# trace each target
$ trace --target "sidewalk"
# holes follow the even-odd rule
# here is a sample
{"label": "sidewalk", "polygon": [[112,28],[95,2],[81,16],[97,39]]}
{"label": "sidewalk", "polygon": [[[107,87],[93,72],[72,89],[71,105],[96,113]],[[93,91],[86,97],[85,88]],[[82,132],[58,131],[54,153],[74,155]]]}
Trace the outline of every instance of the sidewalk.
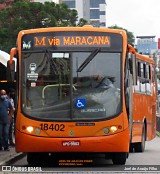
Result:
{"label": "sidewalk", "polygon": [[15,151],[15,147],[10,147],[10,151],[0,151],[0,165],[5,165],[11,161],[17,158],[24,156],[24,154],[22,153],[18,153]]}

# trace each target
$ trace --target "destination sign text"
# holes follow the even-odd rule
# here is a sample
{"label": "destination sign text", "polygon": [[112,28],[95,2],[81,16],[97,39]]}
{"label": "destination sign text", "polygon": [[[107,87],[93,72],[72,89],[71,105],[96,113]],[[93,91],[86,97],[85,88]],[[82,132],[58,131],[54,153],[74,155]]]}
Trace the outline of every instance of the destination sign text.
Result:
{"label": "destination sign text", "polygon": [[75,46],[97,46],[110,47],[111,41],[109,36],[59,36],[55,37],[47,36],[35,36],[34,39],[34,47],[45,47],[58,46],[62,47]]}

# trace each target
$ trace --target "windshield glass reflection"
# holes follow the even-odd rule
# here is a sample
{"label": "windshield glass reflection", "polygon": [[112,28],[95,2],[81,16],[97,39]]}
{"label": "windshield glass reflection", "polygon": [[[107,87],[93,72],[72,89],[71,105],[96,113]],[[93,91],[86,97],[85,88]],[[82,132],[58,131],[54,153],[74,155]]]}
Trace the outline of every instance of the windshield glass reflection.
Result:
{"label": "windshield glass reflection", "polygon": [[[113,116],[120,112],[121,89],[120,82],[120,76],[121,72],[120,63],[121,56],[120,53],[110,53],[100,52],[98,49],[93,52],[74,52],[70,53],[60,52],[55,53],[47,51],[43,53],[22,53],[22,61],[23,73],[22,80],[22,108],[24,113],[29,116],[43,119],[58,120],[72,120],[70,119],[84,120],[108,118]],[[71,106],[72,108],[72,115],[71,112]]]}

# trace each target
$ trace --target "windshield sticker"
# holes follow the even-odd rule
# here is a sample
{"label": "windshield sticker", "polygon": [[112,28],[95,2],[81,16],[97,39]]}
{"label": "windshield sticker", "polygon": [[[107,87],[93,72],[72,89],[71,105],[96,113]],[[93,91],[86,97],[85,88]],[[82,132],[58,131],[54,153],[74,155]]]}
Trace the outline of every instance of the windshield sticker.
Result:
{"label": "windshield sticker", "polygon": [[35,73],[37,67],[35,63],[31,63],[29,67],[30,71],[31,72],[27,74],[27,79],[33,81],[37,81],[38,77],[38,73]]}
{"label": "windshield sticker", "polygon": [[32,82],[31,85],[31,87],[36,87],[36,83],[34,82]]}
{"label": "windshield sticker", "polygon": [[77,98],[76,101],[76,108],[85,108],[86,106],[86,100],[83,98]]}
{"label": "windshield sticker", "polygon": [[24,40],[23,42],[23,49],[30,49],[31,47],[31,42],[30,40],[27,44]]}
{"label": "windshield sticker", "polygon": [[98,108],[94,109],[83,109],[80,111],[84,113],[85,112],[105,112],[105,108]]}

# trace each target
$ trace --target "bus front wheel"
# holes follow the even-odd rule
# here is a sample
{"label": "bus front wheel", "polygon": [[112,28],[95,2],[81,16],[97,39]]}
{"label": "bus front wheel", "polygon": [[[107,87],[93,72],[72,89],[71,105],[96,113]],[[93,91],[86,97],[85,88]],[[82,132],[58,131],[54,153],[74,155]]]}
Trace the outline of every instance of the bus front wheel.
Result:
{"label": "bus front wheel", "polygon": [[43,164],[44,166],[47,158],[45,157],[47,157],[47,153],[40,153],[34,152],[30,152],[28,153],[27,154],[27,160],[28,164],[33,166],[36,165],[37,166],[38,164],[38,166]]}
{"label": "bus front wheel", "polygon": [[127,152],[116,152],[112,154],[112,160],[113,164],[118,165],[123,165],[127,162],[126,161],[128,154]]}
{"label": "bus front wheel", "polygon": [[144,152],[145,148],[146,134],[145,124],[144,126],[143,124],[142,137],[142,142],[135,143],[134,146],[135,152]]}

